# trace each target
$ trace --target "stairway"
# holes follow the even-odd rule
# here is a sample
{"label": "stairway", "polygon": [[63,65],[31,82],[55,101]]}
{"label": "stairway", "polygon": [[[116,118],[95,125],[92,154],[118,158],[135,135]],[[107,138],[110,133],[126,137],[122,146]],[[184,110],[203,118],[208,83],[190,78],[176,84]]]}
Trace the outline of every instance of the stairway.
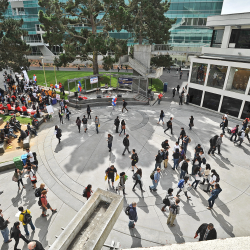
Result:
{"label": "stairway", "polygon": [[136,94],[134,97],[134,99],[140,102],[147,104],[149,103],[149,101],[147,97],[139,93],[140,94]]}

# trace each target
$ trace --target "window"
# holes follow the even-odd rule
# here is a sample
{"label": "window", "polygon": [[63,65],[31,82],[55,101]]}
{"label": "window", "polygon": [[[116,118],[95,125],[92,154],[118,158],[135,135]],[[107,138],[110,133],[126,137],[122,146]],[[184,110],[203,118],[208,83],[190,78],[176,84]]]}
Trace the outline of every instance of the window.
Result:
{"label": "window", "polygon": [[24,8],[18,8],[18,15],[25,15],[25,13]]}
{"label": "window", "polygon": [[40,25],[38,24],[36,24],[36,31],[40,31]]}
{"label": "window", "polygon": [[204,83],[207,71],[207,64],[195,63],[193,63],[192,71],[191,76],[191,82],[194,83],[200,84],[204,85]]}
{"label": "window", "polygon": [[214,65],[210,65],[210,69],[208,77],[207,86],[212,86],[210,87],[218,88],[222,89],[224,85],[226,75],[228,67],[226,66]]}
{"label": "window", "polygon": [[203,107],[213,110],[218,111],[220,101],[221,97],[220,95],[208,92],[205,92],[203,103]]}
{"label": "window", "polygon": [[236,43],[238,39],[240,32],[240,30],[238,29],[233,29],[231,32],[230,40],[229,43]]}
{"label": "window", "polygon": [[224,30],[214,30],[213,33],[211,43],[211,47],[219,47],[220,49],[221,45],[224,32]]}
{"label": "window", "polygon": [[29,55],[42,55],[42,54],[40,50],[37,46],[32,46],[31,49],[31,54]]}
{"label": "window", "polygon": [[241,119],[250,118],[250,102],[248,102],[246,101],[242,112]]}
{"label": "window", "polygon": [[229,76],[226,87],[226,90],[233,91],[235,92],[244,94],[249,80],[250,74],[250,69],[237,68],[231,67],[230,71]]}
{"label": "window", "polygon": [[237,99],[229,97],[224,96],[220,112],[223,113],[224,113],[228,112],[230,116],[238,117],[242,102],[242,100]]}
{"label": "window", "polygon": [[17,15],[17,9],[16,8],[12,8],[12,13],[13,15]]}
{"label": "window", "polygon": [[200,106],[201,102],[202,95],[202,91],[200,90],[195,89],[191,88],[190,87],[188,93],[190,97],[189,102],[197,105]]}
{"label": "window", "polygon": [[230,40],[229,44],[230,43],[231,43],[235,44],[235,48],[237,48],[250,49],[250,29],[233,29],[231,33]]}
{"label": "window", "polygon": [[31,35],[27,36],[24,37],[24,41],[27,43],[32,43],[41,42],[41,35],[39,34],[35,35]]}

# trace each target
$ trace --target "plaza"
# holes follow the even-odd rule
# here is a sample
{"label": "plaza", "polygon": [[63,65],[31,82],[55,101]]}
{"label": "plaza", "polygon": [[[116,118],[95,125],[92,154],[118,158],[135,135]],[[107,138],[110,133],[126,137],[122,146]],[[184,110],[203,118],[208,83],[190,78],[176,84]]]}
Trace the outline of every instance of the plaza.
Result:
{"label": "plaza", "polygon": [[[168,82],[168,92],[164,94],[161,104],[137,106],[128,106],[128,112],[122,113],[119,105],[113,111],[112,106],[102,107],[93,107],[92,118],[88,123],[88,130],[85,135],[82,127],[80,135],[75,122],[76,118],[86,115],[86,109],[80,110],[71,109],[70,121],[64,120],[64,124],[59,126],[62,130],[62,140],[60,144],[54,134],[54,126],[59,124],[58,112],[59,106],[54,106],[55,112],[51,121],[43,124],[39,130],[38,136],[32,139],[32,152],[36,152],[38,157],[38,186],[43,182],[49,190],[48,199],[53,208],[57,208],[58,212],[45,218],[41,218],[41,212],[29,180],[23,180],[26,188],[19,191],[16,183],[12,182],[13,170],[5,171],[0,174],[1,181],[0,190],[5,192],[0,196],[0,202],[5,218],[10,217],[11,224],[19,220],[15,216],[18,207],[22,206],[30,210],[36,230],[29,238],[39,240],[47,250],[53,243],[77,212],[86,202],[86,198],[82,197],[83,190],[88,184],[92,185],[94,191],[98,188],[114,192],[105,181],[105,170],[113,163],[119,173],[124,171],[129,177],[125,185],[124,209],[133,202],[137,202],[138,221],[134,229],[128,229],[128,217],[123,211],[106,241],[107,246],[113,241],[119,242],[122,249],[138,247],[146,247],[198,241],[194,236],[197,229],[203,223],[213,223],[217,231],[218,238],[225,238],[245,236],[249,235],[248,221],[250,214],[248,205],[250,201],[249,176],[249,144],[245,138],[241,148],[230,141],[230,135],[226,133],[221,148],[221,155],[209,156],[208,151],[210,138],[222,132],[219,126],[222,114],[191,105],[178,105],[179,97],[172,98],[172,89],[179,84],[185,86],[186,82],[182,82],[174,72],[168,73],[164,72],[161,78],[164,82]],[[182,127],[186,128],[186,132],[191,139],[187,152],[187,158],[193,159],[195,145],[200,144],[204,150],[207,161],[220,175],[220,185],[222,190],[211,212],[207,208],[209,195],[202,191],[205,186],[199,185],[197,191],[189,186],[188,191],[191,200],[187,200],[182,192],[180,199],[180,214],[176,217],[175,227],[170,227],[166,224],[168,215],[168,211],[164,213],[160,210],[163,205],[162,200],[166,195],[168,188],[172,187],[176,196],[180,172],[180,168],[176,171],[170,169],[173,165],[172,152]],[[143,194],[136,186],[136,192],[132,191],[133,184],[130,155],[121,156],[124,148],[122,144],[124,136],[115,133],[114,119],[118,116],[126,121],[126,132],[130,137],[130,150],[135,149],[139,157],[138,167],[142,168]],[[150,176],[155,164],[155,157],[165,139],[169,139],[169,163],[167,169],[162,168],[161,179],[156,192],[150,192],[148,186],[153,184]],[[168,132],[164,134],[165,125],[157,124],[161,109],[165,112],[165,124],[170,117],[174,117],[173,124],[173,136]],[[0,155],[1,162],[11,160],[14,154],[23,155],[22,149],[13,153]],[[112,151],[108,153],[107,138],[108,132],[114,136]],[[229,127],[233,128],[237,124],[241,125],[242,121],[229,116]],[[100,120],[100,133],[96,134],[93,116],[98,116]],[[191,115],[195,116],[193,130],[188,130],[189,119]],[[14,244],[13,240],[9,245],[3,244],[1,249],[11,249]],[[27,249],[21,240],[18,248]],[[191,162],[188,169],[191,173]]]}

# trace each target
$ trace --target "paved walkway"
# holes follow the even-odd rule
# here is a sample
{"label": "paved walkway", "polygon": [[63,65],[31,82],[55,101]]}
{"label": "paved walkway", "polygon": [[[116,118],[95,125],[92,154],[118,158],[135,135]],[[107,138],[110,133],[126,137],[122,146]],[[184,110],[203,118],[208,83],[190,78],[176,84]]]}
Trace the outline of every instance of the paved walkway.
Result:
{"label": "paved walkway", "polygon": [[[116,166],[118,173],[125,171],[128,176],[126,184],[126,195],[124,199],[124,207],[133,201],[137,202],[138,221],[134,230],[128,230],[128,217],[122,212],[106,242],[108,245],[113,240],[120,242],[122,248],[139,247],[198,241],[192,237],[201,223],[212,222],[215,226],[219,238],[224,238],[238,236],[246,236],[250,234],[248,223],[250,215],[248,205],[250,201],[249,166],[249,143],[243,143],[242,147],[234,146],[227,135],[223,139],[222,156],[216,155],[212,157],[206,155],[208,163],[218,172],[221,178],[220,184],[223,190],[216,202],[213,211],[206,210],[208,195],[202,191],[203,186],[199,185],[197,192],[190,187],[189,193],[192,198],[189,202],[182,193],[181,198],[181,210],[174,227],[170,227],[166,224],[168,213],[161,213],[162,201],[168,188],[172,187],[176,195],[180,171],[171,170],[173,163],[170,159],[168,169],[162,171],[162,176],[157,192],[150,192],[148,188],[151,183],[150,175],[154,167],[154,160],[162,141],[166,138],[170,139],[170,156],[181,127],[185,128],[192,141],[188,147],[187,157],[192,158],[195,146],[200,142],[207,155],[209,140],[212,136],[221,132],[219,128],[220,114],[208,111],[189,105],[179,106],[177,102],[171,98],[169,91],[161,105],[128,107],[128,113],[121,113],[121,106],[114,111],[110,107],[93,108],[92,116],[99,116],[101,125],[99,134],[96,134],[93,121],[89,121],[87,134],[82,131],[79,135],[75,121],[77,117],[86,114],[86,110],[72,110],[70,121],[66,121],[61,125],[62,133],[62,141],[60,145],[54,135],[54,125],[60,123],[56,114],[52,121],[42,125],[34,146],[31,150],[37,152],[39,161],[38,184],[44,182],[49,189],[48,199],[53,208],[57,208],[59,212],[45,219],[40,217],[41,211],[38,206],[33,190],[28,179],[26,189],[18,192],[16,184],[11,179],[14,171],[8,171],[0,174],[0,189],[5,191],[0,197],[5,219],[10,217],[11,224],[19,219],[14,217],[20,204],[31,210],[34,223],[38,230],[29,237],[41,241],[47,250],[62,230],[86,201],[82,196],[83,187],[91,183],[94,190],[99,187],[105,189],[110,189],[104,178],[106,168],[112,164]],[[138,166],[142,168],[142,174],[143,185],[146,192],[142,195],[137,186],[134,193],[132,189],[134,183],[128,155],[122,156],[123,145],[122,144],[123,136],[114,133],[115,129],[113,122],[117,115],[127,123],[126,133],[130,135],[130,149],[135,148],[139,156]],[[170,136],[163,133],[164,126],[156,124],[161,109],[165,110],[166,120],[173,115],[174,136]],[[114,137],[112,153],[107,152],[107,133],[112,133]],[[169,81],[169,88],[180,82],[173,75],[167,76]],[[188,122],[191,115],[195,118],[193,131],[188,131]],[[239,122],[230,117],[229,122],[230,128]],[[4,244],[1,250],[13,248],[13,242],[9,245]],[[22,248],[24,242],[20,241],[20,247]]]}

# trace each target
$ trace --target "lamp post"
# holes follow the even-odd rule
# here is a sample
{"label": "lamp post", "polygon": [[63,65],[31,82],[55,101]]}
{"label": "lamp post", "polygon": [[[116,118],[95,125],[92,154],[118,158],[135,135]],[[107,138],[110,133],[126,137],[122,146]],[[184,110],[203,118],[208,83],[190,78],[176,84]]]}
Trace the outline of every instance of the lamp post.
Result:
{"label": "lamp post", "polygon": [[43,70],[44,72],[44,76],[46,87],[47,87],[46,74],[45,74],[44,61],[43,62],[44,57],[43,56],[39,57],[42,59]]}
{"label": "lamp post", "polygon": [[[55,67],[55,62],[54,64],[54,68],[55,80],[57,86],[57,80]],[[56,59],[56,56],[55,57]]]}

